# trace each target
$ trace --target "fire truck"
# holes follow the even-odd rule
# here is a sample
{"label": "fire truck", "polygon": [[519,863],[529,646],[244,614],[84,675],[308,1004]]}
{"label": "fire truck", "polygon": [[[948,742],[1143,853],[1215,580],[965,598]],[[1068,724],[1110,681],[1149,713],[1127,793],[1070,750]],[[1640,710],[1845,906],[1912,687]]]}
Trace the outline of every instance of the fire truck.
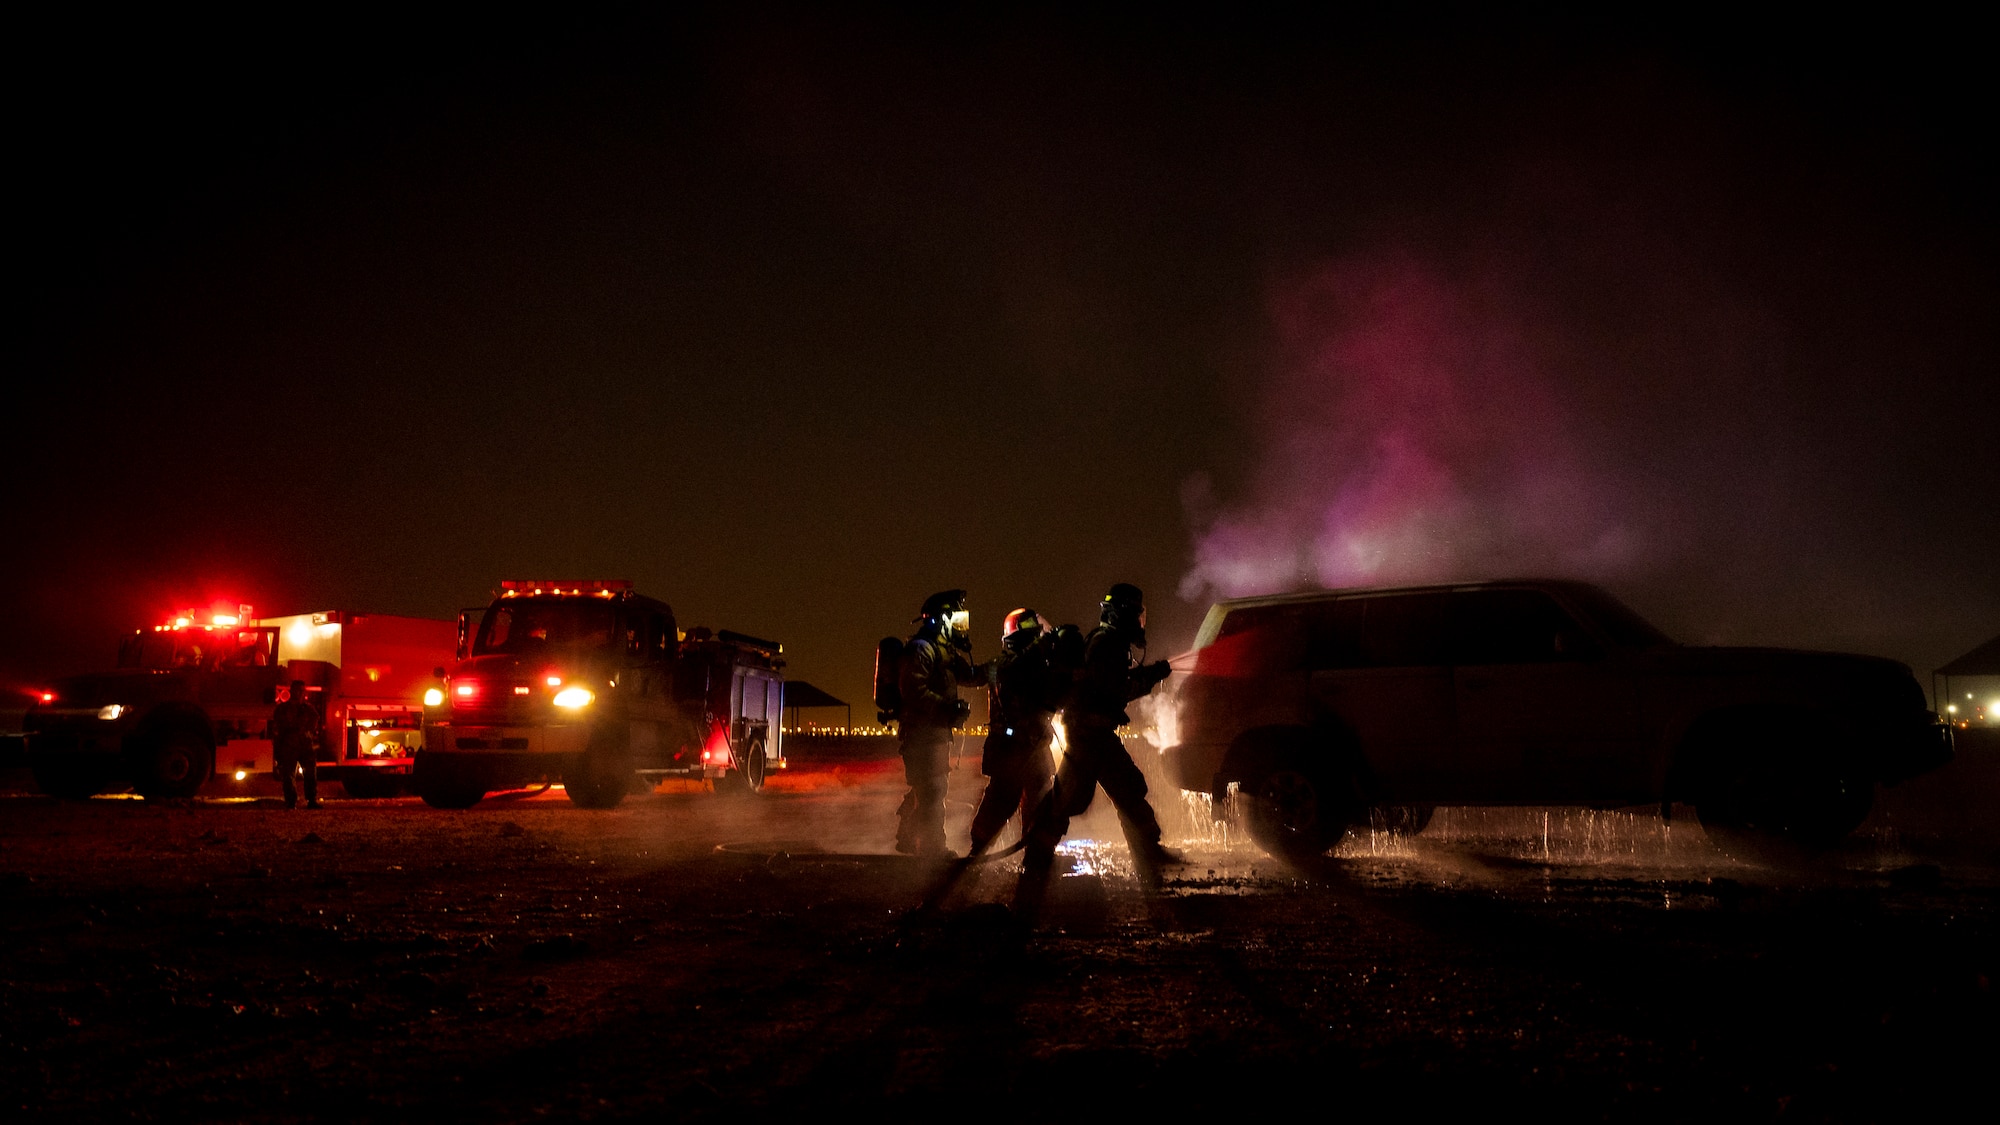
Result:
{"label": "fire truck", "polygon": [[460,614],[458,656],[440,699],[426,710],[423,746],[415,758],[413,785],[426,803],[439,808],[468,809],[490,792],[560,782],[571,802],[586,808],[613,808],[636,786],[668,777],[710,780],[718,791],[759,792],[770,769],[784,767],[781,727],[783,661],[780,644],[728,631],[680,630],[670,605],[635,593],[629,580],[576,582],[507,581],[489,606]]}
{"label": "fire truck", "polygon": [[308,699],[324,717],[321,776],[338,780],[352,797],[392,796],[406,783],[422,733],[422,695],[437,688],[437,670],[453,653],[453,622],[339,610],[257,619],[245,604],[232,612],[189,612],[124,638],[114,671],[66,678],[41,694],[23,722],[29,762],[39,788],[57,797],[83,798],[129,786],[148,798],[190,797],[213,780],[226,791],[274,768],[267,720],[294,680],[304,680]]}

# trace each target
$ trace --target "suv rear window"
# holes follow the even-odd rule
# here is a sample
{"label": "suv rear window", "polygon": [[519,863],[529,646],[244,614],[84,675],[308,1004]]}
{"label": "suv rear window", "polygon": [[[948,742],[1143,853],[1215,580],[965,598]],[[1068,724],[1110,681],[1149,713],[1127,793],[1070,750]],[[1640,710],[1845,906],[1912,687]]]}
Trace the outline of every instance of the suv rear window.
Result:
{"label": "suv rear window", "polygon": [[1238,676],[1266,674],[1298,666],[1304,647],[1301,608],[1298,604],[1278,604],[1234,607],[1222,618],[1213,638],[1199,650],[1198,667],[1203,674]]}
{"label": "suv rear window", "polygon": [[1366,667],[1436,666],[1450,663],[1445,592],[1373,596],[1233,607],[1215,624],[1213,637],[1199,647],[1199,672],[1217,675],[1257,675],[1302,667],[1314,670]]}

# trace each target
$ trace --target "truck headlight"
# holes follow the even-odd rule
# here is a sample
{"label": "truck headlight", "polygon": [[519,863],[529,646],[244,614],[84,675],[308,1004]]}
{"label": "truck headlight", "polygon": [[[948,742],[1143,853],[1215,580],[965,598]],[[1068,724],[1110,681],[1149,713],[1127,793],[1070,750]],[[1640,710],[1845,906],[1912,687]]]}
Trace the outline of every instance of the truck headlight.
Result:
{"label": "truck headlight", "polygon": [[116,720],[123,714],[124,709],[121,705],[113,703],[100,708],[97,712],[97,717],[102,720]]}
{"label": "truck headlight", "polygon": [[423,702],[425,706],[435,707],[443,704],[445,696],[442,690],[437,687],[426,690],[423,696]]}
{"label": "truck headlight", "polygon": [[553,700],[556,706],[571,709],[581,708],[593,702],[594,698],[594,693],[587,689],[580,687],[570,687],[557,692]]}

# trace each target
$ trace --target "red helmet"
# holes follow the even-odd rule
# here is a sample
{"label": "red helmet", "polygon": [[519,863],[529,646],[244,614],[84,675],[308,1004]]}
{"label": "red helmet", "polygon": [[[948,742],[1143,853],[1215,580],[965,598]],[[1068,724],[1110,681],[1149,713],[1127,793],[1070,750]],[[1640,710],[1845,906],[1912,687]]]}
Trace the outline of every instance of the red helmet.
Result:
{"label": "red helmet", "polygon": [[1044,629],[1044,623],[1036,612],[1029,608],[1019,608],[1006,615],[1003,624],[1003,643],[1017,646],[1029,643]]}

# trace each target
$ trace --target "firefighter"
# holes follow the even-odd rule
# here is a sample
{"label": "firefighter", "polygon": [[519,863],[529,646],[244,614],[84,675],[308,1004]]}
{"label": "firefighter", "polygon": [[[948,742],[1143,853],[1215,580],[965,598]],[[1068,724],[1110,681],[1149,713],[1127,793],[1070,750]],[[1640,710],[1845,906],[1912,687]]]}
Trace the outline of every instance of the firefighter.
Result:
{"label": "firefighter", "polygon": [[919,611],[916,632],[906,644],[898,674],[900,692],[899,737],[909,790],[898,809],[897,852],[930,857],[950,857],[944,831],[944,806],[954,732],[966,722],[971,706],[958,695],[958,685],[978,682],[984,677],[970,662],[969,618],[963,589],[932,594]]}
{"label": "firefighter", "polygon": [[1113,802],[1142,880],[1157,884],[1161,868],[1180,860],[1160,843],[1161,829],[1147,799],[1147,783],[1116,731],[1129,720],[1124,707],[1166,679],[1172,670],[1165,660],[1141,665],[1146,617],[1142,591],[1128,583],[1114,584],[1101,603],[1099,624],[1085,642],[1082,663],[1063,713],[1068,742],[1052,791],[1037,807],[1024,850],[1020,903],[1031,912],[1052,866],[1054,849],[1066,833],[1071,818],[1087,810],[1099,785]]}
{"label": "firefighter", "polygon": [[270,721],[273,738],[274,768],[280,779],[286,808],[295,808],[298,802],[293,773],[303,771],[303,785],[307,809],[323,807],[317,795],[316,772],[316,745],[321,733],[321,721],[318,711],[307,699],[305,682],[296,679],[291,682],[287,700],[276,707]]}
{"label": "firefighter", "polygon": [[1018,807],[1025,829],[1055,770],[1051,749],[1054,715],[1065,697],[1069,677],[1054,660],[1055,636],[1033,609],[1023,608],[1009,613],[1004,621],[1001,650],[989,667],[989,731],[982,750],[981,772],[990,780],[971,824],[969,855],[976,857],[985,851]]}

